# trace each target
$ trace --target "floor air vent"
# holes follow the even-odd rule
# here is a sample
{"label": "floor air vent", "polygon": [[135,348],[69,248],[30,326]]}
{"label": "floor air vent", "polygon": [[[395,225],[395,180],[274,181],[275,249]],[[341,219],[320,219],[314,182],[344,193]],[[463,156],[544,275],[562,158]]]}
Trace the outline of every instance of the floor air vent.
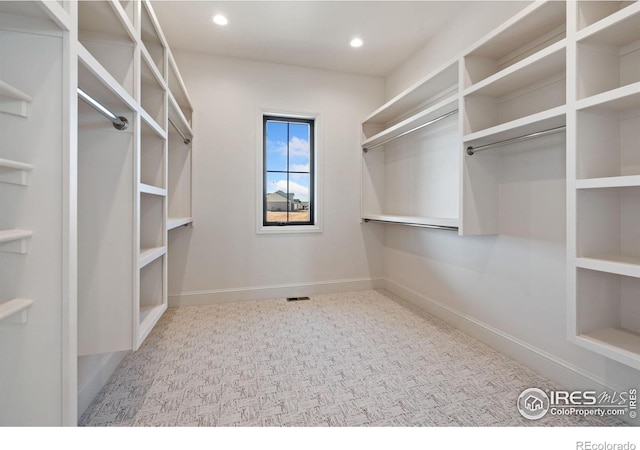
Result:
{"label": "floor air vent", "polygon": [[291,301],[299,301],[310,300],[310,297],[306,296],[302,296],[304,297],[289,297],[288,296],[287,301],[293,302]]}

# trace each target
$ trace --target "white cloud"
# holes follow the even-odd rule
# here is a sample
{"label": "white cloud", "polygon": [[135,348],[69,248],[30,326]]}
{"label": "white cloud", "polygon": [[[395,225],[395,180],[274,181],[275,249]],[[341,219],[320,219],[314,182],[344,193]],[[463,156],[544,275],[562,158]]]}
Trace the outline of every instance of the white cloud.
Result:
{"label": "white cloud", "polygon": [[291,171],[298,172],[309,172],[310,168],[310,167],[309,163],[305,164],[292,164],[290,168]]}
{"label": "white cloud", "polygon": [[[289,145],[289,150],[290,156],[304,156],[309,157],[310,153],[310,148],[308,140],[299,138],[295,136],[290,139]],[[286,142],[280,141],[269,141],[269,147],[271,148],[275,147],[274,150],[276,152],[285,155],[287,154],[287,147]]]}
{"label": "white cloud", "polygon": [[[289,192],[294,193],[294,197],[301,200],[306,201],[309,199],[309,188],[301,185],[292,181],[289,181]],[[287,193],[287,180],[280,180],[272,183],[277,189]]]}
{"label": "white cloud", "polygon": [[301,139],[295,136],[290,139],[289,147],[290,155],[295,156],[309,156],[310,150],[309,141],[305,139]]}

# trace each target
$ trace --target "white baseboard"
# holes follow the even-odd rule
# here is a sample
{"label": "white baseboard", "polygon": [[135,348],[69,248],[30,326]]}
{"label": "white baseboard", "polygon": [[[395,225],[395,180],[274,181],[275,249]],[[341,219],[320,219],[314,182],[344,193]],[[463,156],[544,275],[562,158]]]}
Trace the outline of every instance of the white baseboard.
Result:
{"label": "white baseboard", "polygon": [[100,391],[106,384],[109,379],[123,359],[127,352],[116,352],[102,355],[100,359],[92,369],[90,374],[86,378],[86,380],[78,387],[78,418],[80,418],[91,404]]}
{"label": "white baseboard", "polygon": [[207,291],[185,292],[168,296],[169,307],[176,307],[215,304],[277,298],[324,294],[382,288],[386,285],[383,279],[362,278],[358,279],[336,280],[319,282],[244,288],[212,290]]}
{"label": "white baseboard", "polygon": [[406,300],[423,310],[433,315],[526,366],[534,370],[549,379],[569,389],[617,390],[614,386],[607,386],[604,381],[572,364],[532,345],[439,302],[424,296],[395,282],[387,279],[384,287],[390,292]]}

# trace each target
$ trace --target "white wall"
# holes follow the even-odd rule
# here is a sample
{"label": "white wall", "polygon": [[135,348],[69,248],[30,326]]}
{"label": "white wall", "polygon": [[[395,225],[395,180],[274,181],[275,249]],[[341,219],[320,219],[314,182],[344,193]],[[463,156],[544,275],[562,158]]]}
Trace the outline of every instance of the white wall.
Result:
{"label": "white wall", "polygon": [[[382,231],[360,223],[360,125],[363,118],[383,102],[383,79],[200,54],[178,52],[175,57],[194,105],[193,180],[194,184],[193,227],[171,231],[169,252],[170,270],[169,282],[170,306],[309,293],[330,289],[365,288],[382,274]],[[261,138],[258,134],[258,115],[261,107],[278,111],[320,113],[321,192],[323,232],[318,234],[256,235],[256,185],[256,166]],[[277,287],[303,285],[283,290]]]}
{"label": "white wall", "polygon": [[[581,377],[571,377],[566,374],[575,373],[611,388],[627,389],[638,385],[639,372],[568,343],[566,332],[567,312],[566,288],[566,203],[564,134],[537,142],[544,148],[530,151],[516,151],[501,158],[500,175],[500,235],[485,237],[458,237],[456,233],[391,226],[386,227],[384,255],[385,273],[389,286],[463,329],[500,348],[515,358],[526,362],[570,388],[587,381]],[[477,38],[488,32],[524,5],[498,2],[490,5],[474,5],[474,11],[465,10],[449,24],[443,27],[441,33],[386,79],[387,97],[391,97],[466,49]]]}

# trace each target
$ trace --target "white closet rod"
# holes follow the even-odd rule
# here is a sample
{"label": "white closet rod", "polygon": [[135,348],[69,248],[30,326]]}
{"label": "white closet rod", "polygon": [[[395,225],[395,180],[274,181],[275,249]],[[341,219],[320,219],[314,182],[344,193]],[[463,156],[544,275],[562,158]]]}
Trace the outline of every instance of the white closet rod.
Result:
{"label": "white closet rod", "polygon": [[191,140],[185,136],[182,132],[176,125],[170,117],[169,118],[169,123],[173,126],[176,131],[181,137],[182,138],[185,145],[186,145],[190,144]]}
{"label": "white closet rod", "polygon": [[371,222],[386,223],[402,225],[417,227],[443,230],[452,231],[458,231],[458,227],[451,226],[437,225],[423,224],[408,222],[393,221],[377,219],[368,219],[364,219],[365,223]]}
{"label": "white closet rod", "polygon": [[122,116],[118,116],[112,112],[90,96],[80,88],[78,86],[77,91],[79,98],[97,111],[112,122],[114,127],[118,130],[125,130],[128,126],[128,120]]}
{"label": "white closet rod", "polygon": [[493,143],[483,145],[475,147],[469,145],[466,150],[468,155],[471,156],[478,152],[483,151],[496,146],[499,146],[522,141],[539,137],[560,132],[564,131],[566,129],[566,125],[550,129],[532,133],[525,135],[504,140]]}
{"label": "white closet rod", "polygon": [[447,118],[453,115],[457,114],[458,110],[457,109],[438,117],[418,126],[413,128],[398,135],[390,138],[384,141],[362,149],[365,153],[372,149],[383,145],[394,140],[416,131],[422,128],[433,124],[437,122]]}

